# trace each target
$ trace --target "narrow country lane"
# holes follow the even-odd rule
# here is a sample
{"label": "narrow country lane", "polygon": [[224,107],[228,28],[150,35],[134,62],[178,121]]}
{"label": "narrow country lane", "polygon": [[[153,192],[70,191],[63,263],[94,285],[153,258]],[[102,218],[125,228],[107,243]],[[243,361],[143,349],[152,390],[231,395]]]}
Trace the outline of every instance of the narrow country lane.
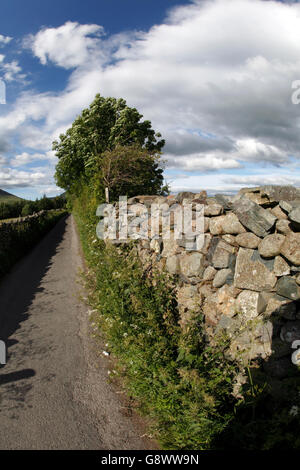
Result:
{"label": "narrow country lane", "polygon": [[0,284],[0,338],[6,342],[8,350],[7,364],[0,367],[0,449],[150,449],[150,443],[142,437],[142,427],[139,418],[127,416],[119,394],[107,380],[108,375],[106,359],[97,353],[95,345],[91,339],[87,308],[80,300],[79,270],[83,268],[79,243],[73,217],[69,216],[61,221],[35,248],[32,252],[21,260]]}

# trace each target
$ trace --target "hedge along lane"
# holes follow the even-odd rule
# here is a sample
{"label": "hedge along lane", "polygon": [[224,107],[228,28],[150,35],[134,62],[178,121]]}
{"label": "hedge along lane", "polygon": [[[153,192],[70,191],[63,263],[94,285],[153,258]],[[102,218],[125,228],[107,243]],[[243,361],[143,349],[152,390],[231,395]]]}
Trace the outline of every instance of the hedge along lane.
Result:
{"label": "hedge along lane", "polygon": [[5,223],[0,224],[0,279],[6,274],[16,261],[29,251],[57,222],[61,217],[66,216],[67,212],[59,210],[51,210],[49,211],[42,211],[38,213],[13,222]]}

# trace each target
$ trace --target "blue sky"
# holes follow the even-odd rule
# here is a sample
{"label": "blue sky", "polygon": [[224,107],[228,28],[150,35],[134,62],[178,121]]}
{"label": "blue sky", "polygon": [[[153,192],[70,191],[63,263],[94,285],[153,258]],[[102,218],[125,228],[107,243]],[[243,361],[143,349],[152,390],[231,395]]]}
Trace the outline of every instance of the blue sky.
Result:
{"label": "blue sky", "polygon": [[299,152],[300,136],[300,105],[292,104],[292,81],[300,79],[300,2],[288,2],[256,0],[92,0],[78,1],[2,0],[1,5],[0,28],[0,77],[6,84],[6,104],[0,104],[0,188],[27,198],[40,197],[43,193],[54,195],[60,192],[53,179],[56,158],[51,149],[51,142],[67,129],[83,108],[88,106],[96,93],[125,98],[130,106],[135,106],[163,135],[167,142],[164,152],[166,178],[174,191],[207,189],[211,192],[234,192],[242,186],[265,184],[300,184]]}

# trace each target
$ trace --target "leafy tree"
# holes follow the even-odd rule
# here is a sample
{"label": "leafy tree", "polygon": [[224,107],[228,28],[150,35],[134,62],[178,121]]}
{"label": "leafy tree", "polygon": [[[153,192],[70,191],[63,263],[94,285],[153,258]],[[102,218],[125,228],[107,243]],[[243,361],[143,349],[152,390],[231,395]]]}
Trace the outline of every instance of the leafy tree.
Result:
{"label": "leafy tree", "polygon": [[109,191],[110,198],[114,200],[120,195],[133,196],[139,194],[158,194],[162,192],[163,176],[163,171],[159,163],[160,154],[152,152],[142,148],[137,144],[127,146],[118,145],[112,150],[108,150],[101,154],[101,158],[97,162],[97,169],[94,178],[95,189],[98,187],[100,193],[107,187]]}
{"label": "leafy tree", "polygon": [[64,194],[53,198],[47,198],[44,194],[44,197],[40,199],[36,199],[35,201],[27,201],[23,199],[18,200],[14,202],[0,203],[0,220],[4,219],[15,218],[21,216],[25,216],[30,215],[41,210],[57,209],[64,208],[66,204],[66,198]]}
{"label": "leafy tree", "polygon": [[161,135],[153,130],[149,120],[141,121],[143,116],[134,108],[128,107],[124,99],[105,98],[97,94],[89,108],[83,110],[81,115],[77,117],[66,133],[59,136],[59,141],[53,141],[53,148],[59,160],[56,169],[55,176],[58,186],[75,193],[80,179],[88,180],[94,174],[96,161],[103,152],[114,149],[117,145],[126,146],[137,144],[151,152],[159,152],[164,145],[165,141],[160,139]]}
{"label": "leafy tree", "polygon": [[34,213],[36,208],[36,203],[33,201],[29,201],[27,202],[26,202],[22,209],[22,216],[25,216],[23,217],[30,215]]}

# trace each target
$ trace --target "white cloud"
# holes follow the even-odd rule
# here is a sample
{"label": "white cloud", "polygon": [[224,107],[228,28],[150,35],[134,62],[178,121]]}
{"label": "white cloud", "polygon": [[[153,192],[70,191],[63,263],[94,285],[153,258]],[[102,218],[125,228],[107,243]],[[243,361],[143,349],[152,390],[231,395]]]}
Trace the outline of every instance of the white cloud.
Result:
{"label": "white cloud", "polygon": [[223,169],[228,169],[241,168],[242,166],[238,161],[232,158],[221,157],[217,154],[193,154],[186,156],[178,156],[174,157],[170,156],[167,159],[167,167],[171,169],[177,168],[192,172],[199,171],[215,171]]}
{"label": "white cloud", "polygon": [[3,73],[3,77],[6,82],[10,82],[14,80],[22,81],[25,79],[26,75],[22,73],[22,69],[19,64],[18,61],[14,60],[10,62],[5,63],[4,60],[0,60],[1,66],[0,64],[0,68]]}
{"label": "white cloud", "polygon": [[262,143],[253,138],[251,139],[237,140],[236,145],[236,158],[240,158],[241,160],[253,162],[269,162],[275,164],[281,164],[288,163],[289,160],[288,155],[285,151],[280,149],[275,146]]}
{"label": "white cloud", "polygon": [[67,69],[77,67],[87,63],[93,54],[99,55],[99,49],[101,44],[99,38],[103,33],[103,28],[97,24],[81,25],[76,22],[69,22],[57,28],[44,28],[34,36],[32,35],[25,41],[25,45],[31,47],[34,55],[40,59],[41,63],[45,65],[49,61]]}
{"label": "white cloud", "polygon": [[5,45],[9,43],[12,39],[11,37],[2,35],[0,33],[0,45]]}
{"label": "white cloud", "polygon": [[52,152],[48,152],[48,154],[44,154],[38,153],[30,154],[27,152],[23,152],[10,160],[10,165],[13,167],[18,167],[23,166],[29,163],[40,161],[45,161],[50,160],[54,157],[52,157]]}
{"label": "white cloud", "polygon": [[[222,170],[237,169],[249,163],[283,166],[288,165],[290,155],[300,159],[300,108],[291,103],[291,83],[300,77],[300,7],[298,3],[287,4],[277,1],[249,0],[195,0],[193,4],[175,8],[161,25],[157,25],[146,32],[138,32],[106,37],[100,25],[85,25],[69,22],[57,28],[46,28],[27,39],[26,44],[42,64],[53,64],[70,70],[69,82],[62,93],[23,93],[17,100],[13,109],[5,116],[0,116],[0,134],[18,136],[20,143],[26,147],[25,151],[31,154],[50,151],[52,141],[71,124],[76,115],[89,105],[97,91],[106,96],[123,97],[134,106],[167,138],[166,155],[170,167],[190,172],[214,171],[222,176]],[[213,179],[219,188],[224,187],[220,177]],[[189,178],[189,185],[196,183]]]}
{"label": "white cloud", "polygon": [[237,185],[237,187],[244,186],[252,186],[271,185],[275,184],[288,185],[293,185],[300,186],[300,176],[286,175],[282,175],[275,173],[277,174],[265,175],[260,175],[234,176],[228,177],[223,181],[229,184]]}
{"label": "white cloud", "polygon": [[40,171],[31,171],[33,172],[25,171],[19,171],[14,169],[8,168],[2,168],[0,171],[0,187],[4,189],[10,188],[23,187],[27,187],[36,186],[42,184],[49,184],[49,179],[47,174]]}
{"label": "white cloud", "polygon": [[242,187],[251,187],[272,184],[291,184],[300,187],[300,176],[296,176],[288,172],[282,175],[280,171],[271,174],[263,172],[245,176],[228,174],[229,175],[223,175],[219,173],[213,173],[194,175],[195,174],[183,175],[172,175],[166,180],[171,182],[173,192],[186,191],[192,191],[197,193],[201,190],[207,190],[209,194],[221,192],[228,194],[234,194]]}

